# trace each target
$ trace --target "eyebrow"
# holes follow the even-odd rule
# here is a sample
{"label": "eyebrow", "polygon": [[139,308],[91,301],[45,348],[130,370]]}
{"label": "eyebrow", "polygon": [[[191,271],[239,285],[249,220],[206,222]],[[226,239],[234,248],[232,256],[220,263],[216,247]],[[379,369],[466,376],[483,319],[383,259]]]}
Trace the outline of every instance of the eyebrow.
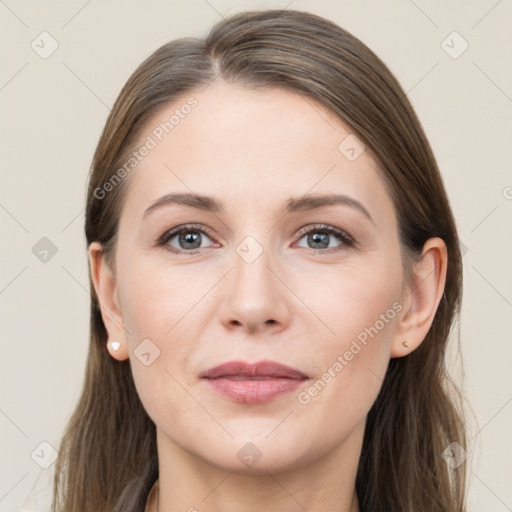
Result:
{"label": "eyebrow", "polygon": [[[344,205],[356,209],[362,213],[373,223],[375,222],[368,211],[360,202],[353,198],[345,195],[335,194],[311,194],[296,198],[288,198],[285,209],[287,213],[310,211],[328,206],[337,205]],[[210,212],[222,214],[225,210],[222,204],[212,197],[193,193],[171,193],[163,196],[151,204],[144,212],[143,217],[146,217],[150,212],[163,207],[176,204],[190,207]]]}

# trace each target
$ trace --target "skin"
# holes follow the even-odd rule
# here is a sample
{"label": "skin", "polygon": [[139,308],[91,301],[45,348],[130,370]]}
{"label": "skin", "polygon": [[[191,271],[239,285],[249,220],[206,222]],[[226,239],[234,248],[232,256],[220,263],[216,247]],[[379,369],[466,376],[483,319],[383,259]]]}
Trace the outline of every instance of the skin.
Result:
{"label": "skin", "polygon": [[[158,111],[139,138],[139,144],[192,95],[199,103],[132,171],[120,219],[118,242],[113,262],[107,262],[97,242],[88,248],[92,274],[108,333],[107,350],[118,360],[129,359],[142,403],[156,425],[160,471],[159,511],[333,511],[356,512],[360,509],[355,492],[355,480],[367,414],[377,396],[390,358],[406,356],[421,344],[430,327],[445,284],[447,257],[444,241],[434,237],[425,244],[422,258],[408,278],[403,274],[395,209],[375,160],[368,149],[351,162],[337,148],[351,130],[321,104],[279,88],[251,89],[218,81],[203,90],[196,90]],[[236,403],[210,390],[199,377],[199,372],[230,360],[257,361],[267,358],[299,369],[310,377],[299,389],[259,404]],[[351,345],[359,334],[378,320],[398,300],[401,308],[307,405],[299,402],[298,393],[309,389]],[[335,204],[311,211],[285,213],[286,200],[308,194],[330,194],[334,191],[354,198],[366,208],[373,221],[356,208]],[[171,192],[196,193],[215,197],[225,207],[225,213],[214,213],[176,204],[154,209],[144,217],[145,210],[159,198]],[[201,224],[201,249],[180,242],[177,235],[166,243],[182,254],[170,252],[156,242],[167,230],[186,223]],[[298,231],[321,223],[342,229],[355,239],[357,245],[350,247],[334,235],[325,237],[328,250]],[[161,354],[147,367],[133,353],[143,339],[150,339]],[[250,264],[235,250],[247,236],[253,237],[263,252]],[[245,465],[236,455],[246,443],[254,443],[262,457],[252,466]],[[122,344],[116,352],[111,345],[114,339]],[[147,510],[157,510],[153,499]]]}

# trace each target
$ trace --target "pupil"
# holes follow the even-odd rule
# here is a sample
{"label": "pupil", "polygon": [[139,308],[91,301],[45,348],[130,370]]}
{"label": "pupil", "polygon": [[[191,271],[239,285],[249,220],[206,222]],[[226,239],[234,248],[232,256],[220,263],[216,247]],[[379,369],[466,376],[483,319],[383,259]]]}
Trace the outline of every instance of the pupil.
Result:
{"label": "pupil", "polygon": [[329,234],[323,233],[325,234],[314,233],[309,236],[309,241],[313,243],[314,244],[319,244],[322,246],[320,247],[314,247],[317,248],[324,248],[328,247],[328,241],[327,241]]}
{"label": "pupil", "polygon": [[193,244],[193,246],[191,247],[190,245],[186,248],[196,248],[200,247],[199,233],[194,233],[188,232],[190,233],[181,233],[179,239],[180,237],[180,245],[181,243],[188,244]]}

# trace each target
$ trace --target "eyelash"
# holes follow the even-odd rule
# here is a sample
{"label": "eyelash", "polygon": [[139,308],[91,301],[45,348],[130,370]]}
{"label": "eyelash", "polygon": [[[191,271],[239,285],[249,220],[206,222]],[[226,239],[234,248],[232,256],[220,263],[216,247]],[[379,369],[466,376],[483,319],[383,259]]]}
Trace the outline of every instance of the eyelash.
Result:
{"label": "eyelash", "polygon": [[[333,248],[317,249],[302,247],[315,253],[331,253],[341,251],[356,245],[355,240],[348,234],[342,230],[329,225],[320,224],[316,224],[299,230],[298,235],[300,235],[299,240],[310,233],[321,232],[338,237],[343,244],[339,247]],[[202,249],[189,250],[177,249],[168,245],[168,242],[177,235],[184,233],[200,233],[206,235],[208,238],[213,239],[200,225],[190,224],[177,227],[167,231],[157,240],[157,246],[161,246],[168,251],[177,254],[195,254]]]}

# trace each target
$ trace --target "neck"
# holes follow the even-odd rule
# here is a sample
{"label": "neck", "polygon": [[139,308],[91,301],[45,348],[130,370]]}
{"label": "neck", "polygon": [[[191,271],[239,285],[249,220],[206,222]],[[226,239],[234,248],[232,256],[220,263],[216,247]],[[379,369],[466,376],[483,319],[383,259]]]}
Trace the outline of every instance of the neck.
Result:
{"label": "neck", "polygon": [[159,458],[159,480],[148,501],[147,512],[168,512],[181,511],[196,512],[207,509],[222,512],[258,512],[262,510],[278,510],[282,512],[360,512],[355,487],[355,480],[364,431],[364,423],[358,427],[339,445],[327,451],[325,455],[308,464],[293,468],[241,473],[216,467],[177,446],[157,428],[157,439]]}

